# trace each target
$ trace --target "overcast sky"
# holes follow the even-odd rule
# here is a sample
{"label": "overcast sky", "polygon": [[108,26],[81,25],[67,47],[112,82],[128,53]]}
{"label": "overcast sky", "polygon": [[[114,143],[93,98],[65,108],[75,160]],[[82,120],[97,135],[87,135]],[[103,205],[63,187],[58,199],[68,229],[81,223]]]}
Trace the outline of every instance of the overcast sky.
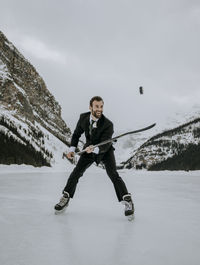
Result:
{"label": "overcast sky", "polygon": [[[200,0],[80,0],[16,0],[0,0],[0,21],[1,29],[7,37],[34,66],[43,78],[48,88],[62,107],[62,116],[66,122],[73,130],[80,113],[88,110],[90,97],[97,95],[104,97],[104,114],[114,122],[116,131],[134,129],[138,126],[148,125],[153,122],[163,122],[167,116],[172,115],[177,111],[182,111],[200,103],[200,91],[200,4]],[[139,86],[143,86],[145,94],[139,95]]]}

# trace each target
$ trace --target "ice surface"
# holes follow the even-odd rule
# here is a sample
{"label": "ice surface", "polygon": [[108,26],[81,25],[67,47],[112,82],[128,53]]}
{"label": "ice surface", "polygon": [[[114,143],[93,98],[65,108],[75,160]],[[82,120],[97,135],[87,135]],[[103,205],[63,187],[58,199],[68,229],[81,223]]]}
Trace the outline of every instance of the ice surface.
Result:
{"label": "ice surface", "polygon": [[80,181],[74,199],[70,201],[70,205],[65,213],[61,215],[55,215],[53,208],[58,201],[68,176],[73,166],[65,172],[58,172],[53,168],[37,168],[22,166],[0,166],[0,202],[1,206],[0,225],[0,264],[5,265],[134,265],[198,265],[200,261],[200,172],[154,172],[127,170],[119,171],[134,199],[136,211],[135,221],[129,223],[123,214],[123,205],[117,202],[113,187],[104,170],[93,166],[88,169]]}

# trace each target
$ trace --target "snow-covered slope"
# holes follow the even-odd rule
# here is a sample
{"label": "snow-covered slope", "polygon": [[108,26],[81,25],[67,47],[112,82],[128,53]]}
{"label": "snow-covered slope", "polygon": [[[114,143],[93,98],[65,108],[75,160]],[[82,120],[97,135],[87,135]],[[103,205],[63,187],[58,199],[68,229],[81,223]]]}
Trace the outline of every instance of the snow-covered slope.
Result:
{"label": "snow-covered slope", "polygon": [[[3,164],[20,164],[22,163],[29,164],[29,163],[36,166],[47,165],[55,166],[63,163],[62,155],[68,148],[66,145],[37,122],[35,120],[34,124],[27,120],[23,117],[18,115],[16,119],[15,112],[9,111],[1,107],[0,108],[0,133],[1,139],[5,139],[0,143],[1,148],[0,159]],[[9,147],[9,143],[11,143],[11,149],[7,158],[6,151]],[[34,159],[34,154],[39,155],[38,159]],[[2,146],[5,140],[5,150]],[[22,147],[24,147],[22,150],[23,154],[19,153]],[[18,144],[15,151],[15,146],[16,142]]]}
{"label": "snow-covered slope", "polygon": [[[156,133],[157,129],[158,128],[154,128],[150,130],[145,132],[144,132],[126,136],[118,139],[119,140],[115,143],[114,144],[116,160],[118,166],[120,167],[124,161],[127,161],[144,142]],[[116,134],[113,137],[120,134],[125,133],[125,131],[121,131]],[[138,128],[140,127],[136,128],[132,128],[132,130],[140,129]],[[142,126],[145,127],[146,125]]]}
{"label": "snow-covered slope", "polygon": [[[153,129],[137,134],[129,135],[119,139],[115,146],[115,151],[117,164],[121,169],[125,164],[125,167],[131,168],[133,167],[138,168],[151,166],[153,161],[159,162],[166,159],[171,156],[178,151],[173,149],[168,148],[165,150],[165,154],[161,159],[160,152],[157,152],[157,147],[149,144],[150,139],[155,136],[163,134],[166,135],[168,131],[175,130],[176,133],[176,128],[186,125],[187,123],[192,124],[194,121],[194,125],[191,125],[188,130],[184,129],[188,132],[178,134],[176,136],[174,133],[172,138],[168,134],[168,140],[174,143],[176,142],[176,145],[185,144],[185,147],[191,144],[198,145],[199,139],[196,132],[200,126],[197,122],[195,125],[195,120],[198,120],[200,117],[200,105],[196,105],[191,108],[182,110],[178,112],[174,113],[160,121],[155,121],[156,125]],[[152,150],[151,157],[146,157],[145,161],[144,161],[142,152],[150,152],[141,148],[146,142],[149,147]],[[147,126],[149,124],[143,124],[136,127],[132,127],[130,130],[136,129]],[[115,135],[126,132],[124,131],[118,131]],[[160,141],[166,140],[162,136]],[[148,164],[146,160],[150,159]],[[164,150],[162,146],[160,150]]]}
{"label": "snow-covered slope", "polygon": [[0,30],[0,103],[9,110],[15,110],[16,114],[20,114],[30,121],[36,121],[63,141],[67,142],[67,138],[70,134],[70,130],[61,117],[61,107],[47,88],[42,78],[36,70],[24,57],[11,42],[10,42]]}
{"label": "snow-covered slope", "polygon": [[1,31],[0,34],[0,146],[1,150],[0,157],[0,163],[7,164],[31,164],[35,166],[52,165],[62,160],[62,154],[68,146],[70,141],[71,132],[64,121],[61,116],[61,107],[47,88],[42,78],[35,69],[17,49],[5,36]]}
{"label": "snow-covered slope", "polygon": [[183,169],[187,170],[194,169],[199,169],[200,167],[199,149],[200,143],[200,119],[198,118],[175,128],[170,130],[168,130],[154,136],[144,143],[140,148],[136,150],[134,154],[129,160],[125,162],[125,167],[143,168],[144,167],[150,169]]}

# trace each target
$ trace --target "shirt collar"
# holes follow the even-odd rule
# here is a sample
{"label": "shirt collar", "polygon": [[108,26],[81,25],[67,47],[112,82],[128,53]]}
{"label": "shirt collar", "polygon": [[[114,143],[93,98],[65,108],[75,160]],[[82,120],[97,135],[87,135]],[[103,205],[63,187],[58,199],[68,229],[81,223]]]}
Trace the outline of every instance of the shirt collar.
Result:
{"label": "shirt collar", "polygon": [[[93,119],[92,120],[92,115],[90,113],[90,123],[91,123]],[[96,119],[95,122],[96,124],[99,119]]]}

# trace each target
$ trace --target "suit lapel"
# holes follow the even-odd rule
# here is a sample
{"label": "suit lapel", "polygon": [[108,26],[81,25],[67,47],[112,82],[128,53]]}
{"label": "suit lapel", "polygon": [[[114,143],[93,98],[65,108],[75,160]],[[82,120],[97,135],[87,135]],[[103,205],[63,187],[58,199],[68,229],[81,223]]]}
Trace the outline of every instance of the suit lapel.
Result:
{"label": "suit lapel", "polygon": [[89,135],[89,131],[90,119],[90,112],[89,112],[86,118],[85,123],[85,131],[87,135]]}
{"label": "suit lapel", "polygon": [[102,114],[101,118],[99,119],[97,123],[97,127],[101,127],[103,124],[104,119],[104,115]]}

